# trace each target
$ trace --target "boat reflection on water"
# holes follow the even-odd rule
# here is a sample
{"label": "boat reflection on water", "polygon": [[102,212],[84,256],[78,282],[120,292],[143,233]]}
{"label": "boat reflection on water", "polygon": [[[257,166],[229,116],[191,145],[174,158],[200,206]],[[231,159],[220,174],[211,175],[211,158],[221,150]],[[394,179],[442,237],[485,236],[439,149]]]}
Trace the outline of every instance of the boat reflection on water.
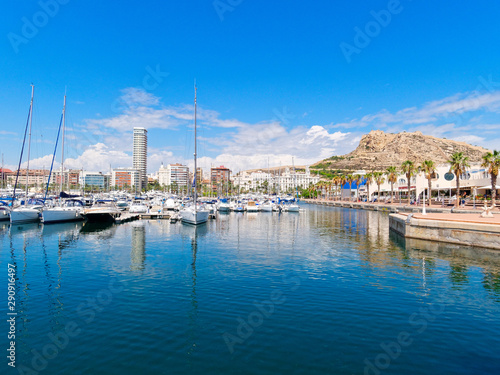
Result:
{"label": "boat reflection on water", "polygon": [[21,234],[32,234],[30,235],[36,234],[40,232],[41,226],[39,223],[27,223],[23,224],[11,224],[9,230],[10,235],[13,236]]}
{"label": "boat reflection on water", "polygon": [[145,253],[146,241],[146,232],[145,228],[146,224],[144,221],[135,221],[130,224],[132,230],[131,239],[131,260],[130,269],[133,271],[140,271],[144,270],[145,266],[146,252]]}
{"label": "boat reflection on water", "polygon": [[10,225],[8,221],[0,221],[0,234],[5,233],[8,231]]}
{"label": "boat reflection on water", "polygon": [[42,224],[42,228],[41,232],[43,236],[48,237],[53,235],[57,235],[65,233],[67,234],[71,233],[72,234],[78,234],[83,226],[83,222],[79,221],[80,222],[70,222],[51,224],[50,225]]}
{"label": "boat reflection on water", "polygon": [[188,313],[189,325],[189,336],[188,340],[189,344],[188,353],[188,358],[196,350],[197,346],[198,334],[201,331],[197,325],[198,301],[196,291],[197,275],[196,264],[198,249],[198,239],[201,237],[207,235],[209,225],[202,225],[200,226],[183,223],[181,231],[181,236],[189,238],[192,257],[191,270],[191,291],[190,295],[191,299],[191,308]]}
{"label": "boat reflection on water", "polygon": [[111,231],[111,229],[115,226],[113,222],[84,222],[82,227],[80,231],[83,235],[84,234],[107,233]]}

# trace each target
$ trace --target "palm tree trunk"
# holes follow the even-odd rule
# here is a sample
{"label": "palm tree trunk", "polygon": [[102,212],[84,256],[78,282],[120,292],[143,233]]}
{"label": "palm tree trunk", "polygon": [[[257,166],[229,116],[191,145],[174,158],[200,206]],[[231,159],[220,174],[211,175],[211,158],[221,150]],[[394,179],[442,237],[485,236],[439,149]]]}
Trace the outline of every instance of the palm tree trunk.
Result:
{"label": "palm tree trunk", "polygon": [[460,181],[459,183],[460,178],[458,173],[454,173],[456,174],[457,182],[456,181],[457,190],[456,195],[457,199],[456,206],[458,208],[460,204]]}
{"label": "palm tree trunk", "polygon": [[495,204],[496,198],[496,189],[497,175],[496,175],[492,173],[491,175],[492,185],[492,192],[491,197],[492,195],[492,204]]}
{"label": "palm tree trunk", "polygon": [[394,197],[393,186],[394,184],[391,180],[391,205],[393,202]]}
{"label": "palm tree trunk", "polygon": [[428,204],[430,208],[431,202],[431,191],[432,183],[431,178],[429,178],[428,183]]}
{"label": "palm tree trunk", "polygon": [[408,205],[412,204],[411,203],[411,193],[410,195],[411,189],[411,175],[409,174],[407,174],[408,186],[408,197],[407,195]]}

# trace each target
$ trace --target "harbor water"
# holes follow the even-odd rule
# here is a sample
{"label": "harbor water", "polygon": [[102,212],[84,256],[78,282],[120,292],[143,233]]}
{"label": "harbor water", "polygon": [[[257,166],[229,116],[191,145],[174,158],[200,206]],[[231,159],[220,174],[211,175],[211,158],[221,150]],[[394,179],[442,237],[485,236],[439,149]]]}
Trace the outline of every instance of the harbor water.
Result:
{"label": "harbor water", "polygon": [[[218,218],[198,227],[163,220],[137,221],[119,225],[98,226],[81,223],[16,225],[0,224],[1,263],[6,285],[8,264],[15,265],[16,333],[16,369],[9,367],[5,356],[1,373],[122,375],[141,374],[495,374],[500,374],[500,252],[420,241],[410,241],[389,233],[387,213],[304,205],[301,213],[241,213],[219,214]],[[4,323],[2,351],[9,348],[8,323]]]}

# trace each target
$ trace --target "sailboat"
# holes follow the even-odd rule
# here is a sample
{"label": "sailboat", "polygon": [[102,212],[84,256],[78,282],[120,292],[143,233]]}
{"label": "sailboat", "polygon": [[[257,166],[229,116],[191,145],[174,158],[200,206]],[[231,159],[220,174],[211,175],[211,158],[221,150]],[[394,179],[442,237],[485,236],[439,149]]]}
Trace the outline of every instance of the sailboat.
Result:
{"label": "sailboat", "polygon": [[[33,107],[34,85],[31,85],[31,97],[29,113],[25,131],[25,140],[26,138],[26,131],[29,125],[28,149],[26,175],[26,187],[25,192],[24,205],[12,209],[10,216],[10,222],[15,224],[22,223],[38,222],[42,205],[28,205],[29,169],[29,164],[31,144],[31,135],[32,123]],[[23,152],[22,150],[21,153],[16,180],[16,187],[19,175]],[[14,187],[13,203],[15,199],[15,189]],[[23,149],[24,147],[24,140],[23,142]]]}
{"label": "sailboat", "polygon": [[209,211],[198,206],[197,198],[197,180],[196,182],[197,174],[197,88],[195,84],[194,114],[194,177],[193,182],[194,190],[194,201],[192,205],[181,210],[180,214],[182,222],[195,225],[201,224],[207,222],[209,214]]}
{"label": "sailboat", "polygon": [[[62,141],[61,162],[60,185],[60,195],[61,205],[58,207],[45,208],[42,213],[41,221],[46,224],[46,223],[65,222],[83,220],[83,211],[84,205],[82,201],[75,199],[69,199],[63,202],[62,201],[64,166],[64,146],[65,124],[66,96],[65,94],[62,115]],[[47,189],[48,191],[49,182],[47,184]],[[54,156],[56,151],[54,150]],[[56,146],[57,148],[57,141]]]}

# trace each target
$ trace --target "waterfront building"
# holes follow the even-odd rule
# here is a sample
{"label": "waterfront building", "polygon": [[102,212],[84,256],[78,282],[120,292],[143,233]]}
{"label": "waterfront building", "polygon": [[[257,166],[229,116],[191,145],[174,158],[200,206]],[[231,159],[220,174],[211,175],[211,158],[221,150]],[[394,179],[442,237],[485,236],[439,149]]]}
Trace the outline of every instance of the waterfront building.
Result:
{"label": "waterfront building", "polygon": [[273,172],[265,172],[261,170],[250,172],[242,172],[233,179],[235,186],[240,186],[240,188],[252,190],[256,190],[261,189],[265,192],[269,186],[269,191],[289,192],[297,189],[306,188],[313,184],[318,184],[320,177],[311,175],[309,168],[306,167],[305,171],[294,171],[287,167],[286,166],[284,171],[276,170]]}
{"label": "waterfront building", "polygon": [[[210,175],[210,182],[212,186],[212,190],[216,192],[219,187],[222,187],[226,185],[230,180],[231,171],[227,168],[223,166],[221,166],[217,168],[211,168]],[[198,181],[202,181],[201,177]]]}
{"label": "waterfront building", "polygon": [[12,176],[14,172],[12,170],[4,168],[0,168],[0,183],[2,188],[4,188],[8,181],[9,176]]}
{"label": "waterfront building", "polygon": [[247,189],[252,186],[251,185],[252,181],[251,174],[246,171],[242,171],[230,178],[234,187],[236,187],[240,189]]}
{"label": "waterfront building", "polygon": [[62,182],[63,188],[69,188],[67,189],[76,188],[79,184],[81,170],[76,170],[72,169],[70,170],[66,170],[62,172],[62,174],[60,170],[53,170],[51,177],[51,184],[55,184],[56,186],[60,186],[62,178]]}
{"label": "waterfront building", "polygon": [[83,187],[97,187],[102,190],[105,190],[109,189],[109,175],[106,175],[101,172],[93,172],[81,171],[79,177],[80,185]]}
{"label": "waterfront building", "polygon": [[196,180],[199,182],[204,180],[203,171],[201,167],[197,167]]}
{"label": "waterfront building", "polygon": [[280,189],[278,190],[282,192],[293,191],[297,187],[298,189],[303,188],[301,189],[308,188],[312,184],[316,184],[321,179],[317,176],[314,176],[310,174],[309,166],[308,168],[307,166],[304,172],[300,171],[293,171],[288,167],[286,167],[284,173],[280,175],[274,177],[275,182],[273,183]]}
{"label": "waterfront building", "polygon": [[134,127],[133,134],[133,168],[140,171],[140,181],[139,183],[140,189],[145,189],[147,186],[147,129],[139,127]]}
{"label": "waterfront building", "polygon": [[179,163],[174,164],[170,164],[165,167],[162,164],[158,172],[158,180],[160,185],[165,186],[176,185],[180,187],[184,187],[188,185],[189,181],[189,168],[186,166]]}
{"label": "waterfront building", "polygon": [[[44,188],[47,183],[49,178],[50,172],[49,170],[41,169],[30,169],[27,177],[27,169],[19,169],[18,185],[26,185],[27,182],[29,186],[39,189]],[[7,180],[10,185],[14,186],[16,181],[17,171],[14,171],[13,174],[8,176]]]}
{"label": "waterfront building", "polygon": [[133,168],[117,168],[112,170],[111,181],[111,186],[115,188],[120,189],[131,188],[132,190],[139,191],[141,190],[141,171]]}

